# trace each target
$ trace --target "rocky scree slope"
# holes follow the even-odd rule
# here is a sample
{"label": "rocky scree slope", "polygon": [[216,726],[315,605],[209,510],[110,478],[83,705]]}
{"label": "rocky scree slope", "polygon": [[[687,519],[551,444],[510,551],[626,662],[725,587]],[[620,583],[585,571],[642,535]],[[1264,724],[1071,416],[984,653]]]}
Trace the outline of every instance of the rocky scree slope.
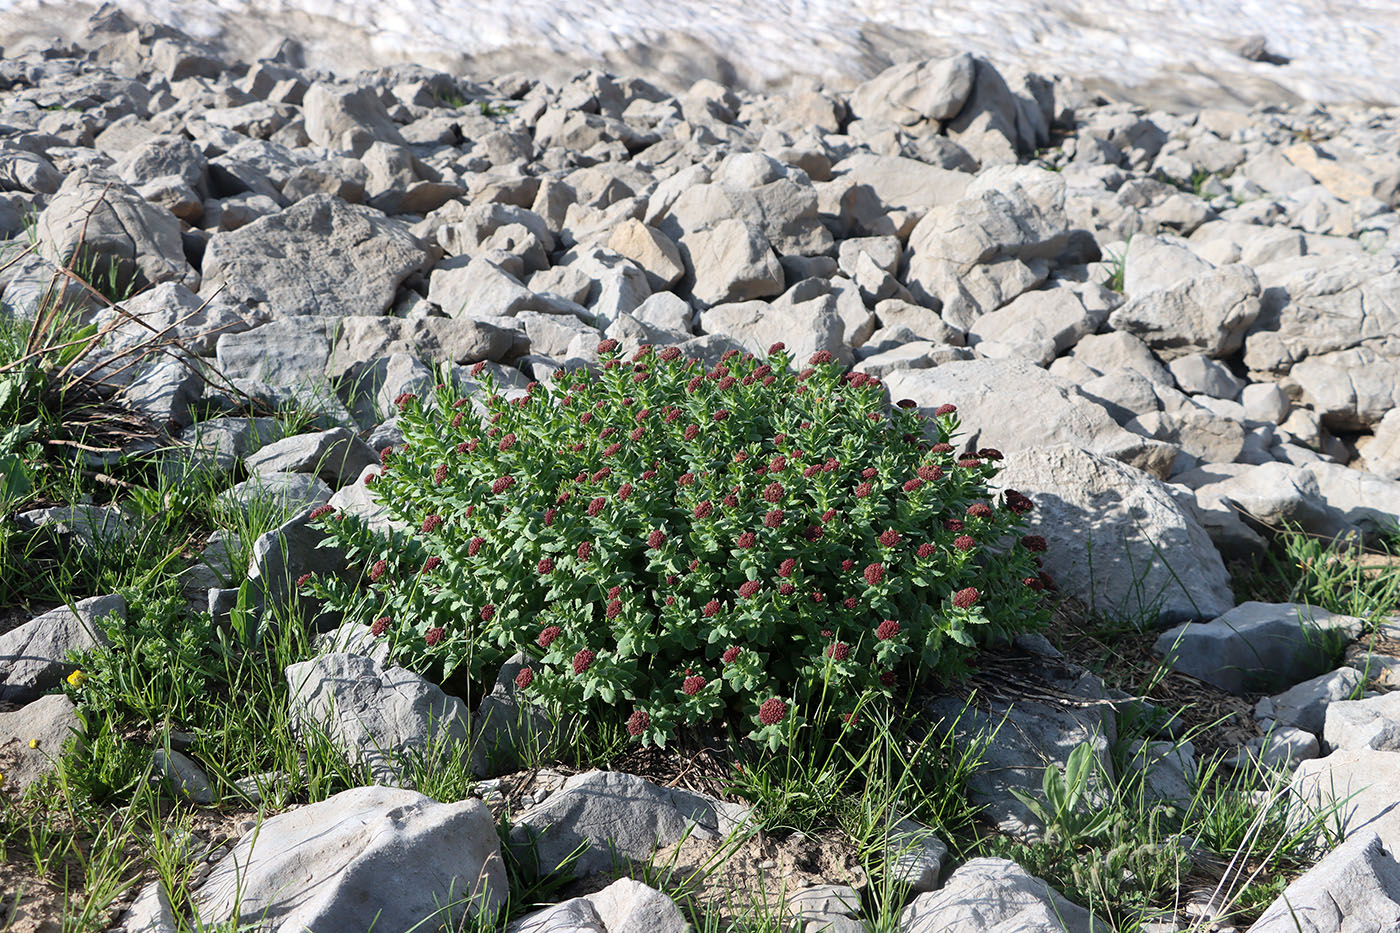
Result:
{"label": "rocky scree slope", "polygon": [[[305,515],[321,503],[383,518],[364,486],[382,448],[398,444],[393,399],[435,382],[434,364],[454,365],[466,385],[479,362],[512,391],[595,360],[599,339],[672,346],[706,361],[784,341],[799,360],[823,350],[925,410],[956,404],[971,447],[996,446],[1007,455],[1001,480],[1037,501],[1032,531],[1050,541],[1044,567],[1063,591],[1100,612],[1167,626],[1158,645],[1174,667],[1230,693],[1292,688],[1260,705],[1261,738],[1243,752],[1297,763],[1300,794],[1367,787],[1347,802],[1348,840],[1288,892],[1291,906],[1323,904],[1332,877],[1362,878],[1339,913],[1394,917],[1397,884],[1394,760],[1400,751],[1386,695],[1354,699],[1357,671],[1312,669],[1307,626],[1359,636],[1363,622],[1291,604],[1235,604],[1223,558],[1259,552],[1262,529],[1292,523],[1319,535],[1381,536],[1400,516],[1400,111],[1373,109],[1144,112],[1033,74],[1009,78],[969,54],[896,66],[848,93],[740,94],[707,80],[674,97],[643,81],[589,71],[558,87],[513,75],[475,81],[405,65],[338,80],[296,66],[295,47],[251,64],[228,62],[186,36],[109,13],[91,21],[79,44],[0,61],[0,229],[17,259],[0,272],[0,315],[32,317],[55,268],[80,245],[121,267],[141,290],[122,307],[201,353],[205,374],[158,356],[118,376],[125,402],[220,468],[249,472],[248,498],[273,490],[305,511],[256,545],[250,572],[266,602],[286,601],[297,576],[328,567]],[[504,899],[498,840],[480,801],[441,805],[410,790],[377,785],[271,819],[213,867],[194,902],[205,923],[231,915],[230,873],[252,861],[242,911],[272,910],[279,929],[337,929],[366,898],[385,909],[379,929],[404,929],[431,906],[398,895],[468,884],[473,911],[488,911]],[[335,739],[353,753],[420,747],[442,728],[463,740],[469,731],[464,702],[384,660],[367,632],[340,631],[323,658],[288,673],[298,711],[333,710]],[[519,820],[554,833],[556,856],[581,841],[643,856],[686,830],[722,836],[743,814],[621,773],[573,776]],[[938,842],[919,835],[924,851],[903,925],[906,930],[1087,928],[1088,916],[1006,860],[973,860],[941,879]],[[1109,768],[1112,707],[1016,706],[1024,727],[971,786],[990,819],[1011,830],[1035,830],[1034,817],[1015,796],[1082,738]],[[102,641],[98,620],[124,609],[113,596],[41,616],[0,637],[4,696],[62,732],[73,713],[49,708],[69,650]],[[613,929],[684,925],[669,898],[632,881],[529,917],[520,928]],[[326,409],[341,425],[258,447],[269,422],[234,416],[248,399]],[[200,608],[226,616],[236,591],[216,575],[213,555],[187,579]],[[169,906],[158,886],[142,892],[125,929],[170,929]],[[1042,657],[1067,692],[1103,699],[1103,682]],[[84,529],[122,516],[38,512],[22,520]],[[843,928],[856,920],[840,889],[812,916]],[[170,757],[186,788],[209,787],[196,761]],[[289,894],[278,885],[293,870],[327,882]],[[1253,930],[1291,929],[1288,910],[1276,907]],[[486,703],[514,705],[510,670]],[[134,323],[112,331],[108,353],[139,337]],[[1189,745],[1173,755],[1178,778],[1192,773]],[[1321,905],[1315,930],[1340,928]]]}

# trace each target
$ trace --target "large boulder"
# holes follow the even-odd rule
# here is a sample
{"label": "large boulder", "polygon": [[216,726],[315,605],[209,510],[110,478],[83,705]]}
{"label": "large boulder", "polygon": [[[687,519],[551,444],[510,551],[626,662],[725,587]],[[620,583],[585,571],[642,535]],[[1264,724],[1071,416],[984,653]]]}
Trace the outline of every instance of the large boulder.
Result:
{"label": "large boulder", "polygon": [[66,743],[76,735],[81,736],[83,726],[72,701],[62,693],[43,696],[12,712],[0,712],[0,766],[3,770],[6,789],[17,794],[53,770],[62,756]]}
{"label": "large boulder", "polygon": [[498,361],[512,350],[515,338],[512,331],[489,322],[466,317],[451,318],[431,317],[407,319],[389,316],[353,315],[338,321],[326,372],[333,380],[351,375],[363,364],[384,358],[394,353],[406,353],[426,361],[436,363],[447,361],[461,365],[487,360]]}
{"label": "large boulder", "polygon": [[1190,622],[1171,628],[1158,637],[1153,649],[1174,671],[1185,673],[1235,695],[1291,687],[1332,668],[1342,642],[1361,633],[1363,620],[1335,614],[1321,608],[1289,603],[1275,604],[1248,601],[1207,622]]}
{"label": "large boulder", "polygon": [[690,291],[694,298],[706,306],[776,296],[784,290],[784,271],[761,230],[737,219],[730,219],[719,223],[709,229],[688,234],[683,243],[692,283]]}
{"label": "large boulder", "polygon": [[685,189],[653,225],[684,249],[687,234],[713,228],[726,220],[737,219],[759,229],[779,255],[826,255],[835,251],[834,238],[818,217],[818,195],[806,178],[777,177],[756,187],[743,187],[727,184],[701,184]]}
{"label": "large boulder", "polygon": [[234,231],[215,234],[205,249],[201,295],[209,298],[217,288],[250,306],[278,316],[322,315],[333,316],[384,314],[390,306],[400,283],[411,273],[423,267],[428,259],[423,247],[406,226],[368,207],[348,204],[331,194],[310,195],[282,212],[259,219]]}
{"label": "large boulder", "polygon": [[186,262],[181,239],[180,223],[171,213],[147,202],[137,191],[121,183],[100,182],[82,172],[71,173],[37,219],[36,234],[40,255],[56,264],[65,265],[72,261],[76,269],[93,262],[93,281],[103,280],[114,266],[118,283],[132,283],[138,288],[165,281],[193,282],[198,278]]}
{"label": "large boulder", "polygon": [[378,455],[362,440],[346,428],[336,428],[325,431],[313,432],[290,436],[263,446],[256,452],[244,458],[244,466],[250,473],[259,474],[280,472],[307,473],[317,476],[333,488],[339,488],[354,480],[366,467],[378,462]]}
{"label": "large boulder", "polygon": [[404,931],[423,928],[425,919],[456,929],[469,918],[492,918],[508,898],[508,885],[494,819],[480,799],[441,804],[413,791],[377,786],[348,789],[326,800],[268,818],[247,834],[217,863],[192,898],[197,919],[208,926],[241,921],[281,933],[363,929]]}
{"label": "large boulder", "polygon": [[1153,623],[1217,617],[1234,606],[1229,575],[1212,541],[1192,511],[1183,508],[1165,484],[1135,468],[1067,443],[1044,447],[1033,447],[1008,453],[995,484],[1027,494],[1037,506],[1028,516],[1030,533],[1044,537],[1049,546],[1043,557],[1044,568],[1062,591],[1082,600],[1090,609],[1117,618],[1138,618]]}
{"label": "large boulder", "polygon": [[[1127,463],[1162,479],[1169,475],[1177,449],[1122,429],[1100,405],[1087,397],[1072,384],[1028,362],[1007,359],[956,361],[929,369],[890,372],[885,378],[891,400],[911,398],[926,416],[945,403],[956,405],[967,449],[989,446],[1008,452],[1063,443],[1075,444],[1101,455]],[[1024,404],[1026,399],[1035,399],[1035,405]]]}

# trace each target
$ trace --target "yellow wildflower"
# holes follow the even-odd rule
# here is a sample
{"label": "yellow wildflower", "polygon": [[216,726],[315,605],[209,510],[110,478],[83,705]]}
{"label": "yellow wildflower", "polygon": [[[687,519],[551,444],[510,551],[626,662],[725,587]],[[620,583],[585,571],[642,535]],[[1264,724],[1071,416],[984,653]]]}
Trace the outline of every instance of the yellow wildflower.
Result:
{"label": "yellow wildflower", "polygon": [[31,749],[37,749],[39,746],[39,741],[36,737],[36,739],[31,739],[28,744]]}
{"label": "yellow wildflower", "polygon": [[89,676],[80,669],[71,673],[66,679],[69,684],[76,688],[81,687]]}

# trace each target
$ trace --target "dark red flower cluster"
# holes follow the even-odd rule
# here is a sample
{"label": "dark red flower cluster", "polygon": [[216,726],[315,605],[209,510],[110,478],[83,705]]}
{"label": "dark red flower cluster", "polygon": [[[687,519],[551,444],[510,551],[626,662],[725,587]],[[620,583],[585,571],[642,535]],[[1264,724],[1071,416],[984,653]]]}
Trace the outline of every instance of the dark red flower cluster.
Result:
{"label": "dark red flower cluster", "polygon": [[954,547],[962,551],[969,551],[977,546],[977,542],[973,537],[966,535],[962,535],[955,538],[953,542]]}
{"label": "dark red flower cluster", "polygon": [[300,590],[308,584],[313,578],[315,574],[309,573],[301,574],[296,581],[296,589]]}
{"label": "dark red flower cluster", "polygon": [[979,467],[982,465],[982,461],[975,457],[965,457],[957,460],[957,465],[962,468],[970,469]]}
{"label": "dark red flower cluster", "polygon": [[913,492],[922,487],[925,481],[917,476],[908,480],[904,483],[902,488],[906,493]]}
{"label": "dark red flower cluster", "polygon": [[688,696],[696,696],[706,684],[706,680],[703,676],[697,675],[693,675],[685,678],[682,685],[683,692]]}
{"label": "dark red flower cluster", "polygon": [[602,341],[598,344],[596,349],[599,354],[606,354],[611,353],[616,350],[619,344],[617,340],[609,338]]}
{"label": "dark red flower cluster", "polygon": [[953,414],[957,411],[957,406],[952,404],[945,403],[936,408],[934,413],[936,417],[941,417]]}
{"label": "dark red flower cluster", "polygon": [[953,445],[943,442],[932,444],[929,448],[929,452],[942,454],[943,453],[951,453],[954,449]]}
{"label": "dark red flower cluster", "polygon": [[936,548],[932,543],[926,542],[919,545],[916,551],[917,558],[925,559],[930,557],[936,552]]}
{"label": "dark red flower cluster", "polygon": [[562,629],[556,625],[549,625],[542,629],[537,639],[537,644],[542,648],[548,648],[562,633]]}
{"label": "dark red flower cluster", "polygon": [[605,612],[606,619],[614,619],[622,612],[622,604],[620,599],[614,598],[608,602]]}
{"label": "dark red flower cluster", "polygon": [[736,541],[736,546],[740,549],[747,549],[753,547],[756,542],[756,535],[750,531],[745,531],[740,534]]}
{"label": "dark red flower cluster", "polygon": [[866,566],[863,572],[864,578],[869,585],[874,586],[882,582],[885,576],[885,568],[883,564],[879,562],[875,562]]}
{"label": "dark red flower cluster", "polygon": [[427,630],[425,634],[425,642],[429,647],[433,647],[440,643],[445,634],[444,628],[440,627],[434,627]]}
{"label": "dark red flower cluster", "polygon": [[764,521],[765,527],[772,529],[778,528],[781,524],[784,516],[783,510],[779,509],[774,509],[766,512]]}
{"label": "dark red flower cluster", "polygon": [[897,636],[900,631],[900,625],[896,620],[886,619],[880,623],[876,630],[876,636],[878,640],[883,641],[889,640]]}
{"label": "dark red flower cluster", "polygon": [[629,483],[624,483],[619,488],[617,493],[619,501],[624,502],[629,498],[634,489],[633,485]]}
{"label": "dark red flower cluster", "polygon": [[833,360],[833,355],[828,351],[824,350],[820,350],[809,356],[808,364],[813,366],[831,363]]}
{"label": "dark red flower cluster", "polygon": [[474,536],[469,542],[467,552],[469,557],[475,557],[480,551],[485,542],[484,538],[480,536]]}
{"label": "dark red flower cluster", "polygon": [[965,523],[960,519],[954,519],[946,519],[943,524],[946,530],[954,532],[960,532],[965,528]]}
{"label": "dark red flower cluster", "polygon": [[515,479],[511,475],[506,475],[498,478],[493,481],[491,488],[492,494],[498,495],[512,487],[515,483]]}
{"label": "dark red flower cluster", "polygon": [[787,706],[781,699],[774,697],[766,700],[761,704],[759,711],[759,720],[762,725],[774,725],[782,721],[787,715]]}
{"label": "dark red flower cluster", "polygon": [[971,504],[967,509],[966,513],[969,517],[978,518],[991,518],[993,513],[991,508],[987,503],[981,502]]}
{"label": "dark red flower cluster", "polygon": [[516,686],[520,689],[527,689],[533,681],[534,673],[531,667],[525,665],[517,674],[514,680]]}
{"label": "dark red flower cluster", "polygon": [[425,534],[431,534],[443,525],[443,519],[441,515],[434,513],[428,515],[423,521],[421,527],[421,532]]}
{"label": "dark red flower cluster", "polygon": [[371,632],[373,636],[378,637],[382,636],[388,629],[392,621],[389,616],[383,616],[375,620],[371,627]]}
{"label": "dark red flower cluster", "polygon": [[968,587],[958,591],[953,597],[953,605],[959,608],[969,608],[977,602],[980,596],[978,589],[974,587]]}
{"label": "dark red flower cluster", "polygon": [[371,567],[369,574],[369,578],[371,582],[377,582],[386,574],[388,567],[387,562],[382,559],[376,561]]}
{"label": "dark red flower cluster", "polygon": [[489,621],[494,617],[496,610],[495,605],[488,603],[481,608],[480,613],[480,617],[482,621]]}
{"label": "dark red flower cluster", "polygon": [[709,517],[713,511],[713,503],[709,500],[703,500],[694,507],[693,514],[696,519],[703,519]]}
{"label": "dark red flower cluster", "polygon": [[881,533],[878,540],[883,547],[890,548],[897,546],[900,542],[902,537],[899,532],[893,529],[888,529]]}
{"label": "dark red flower cluster", "polygon": [[792,558],[787,558],[782,561],[777,572],[780,577],[785,578],[790,577],[796,568],[796,561]]}
{"label": "dark red flower cluster", "polygon": [[855,494],[857,498],[866,498],[872,493],[873,487],[871,483],[867,482],[863,482],[856,487]]}
{"label": "dark red flower cluster", "polygon": [[660,549],[664,544],[666,540],[666,535],[660,529],[650,531],[647,540],[647,544],[650,549]]}
{"label": "dark red flower cluster", "polygon": [[606,501],[604,497],[599,496],[592,499],[587,507],[587,515],[595,517],[602,512],[606,505]]}
{"label": "dark red flower cluster", "polygon": [[585,648],[578,651],[574,657],[572,664],[573,671],[576,675],[580,675],[587,671],[592,665],[596,659],[596,654],[592,649]]}
{"label": "dark red flower cluster", "polygon": [[1044,537],[1037,535],[1026,535],[1021,538],[1021,544],[1027,550],[1033,552],[1045,552],[1047,549],[1047,543]]}
{"label": "dark red flower cluster", "polygon": [[430,573],[442,564],[442,558],[435,555],[427,558],[420,572],[424,574]]}
{"label": "dark red flower cluster", "polygon": [[721,605],[717,600],[712,599],[707,602],[703,608],[703,614],[707,617],[712,617],[717,616],[721,609]]}
{"label": "dark red flower cluster", "polygon": [[742,652],[741,646],[731,646],[722,653],[721,659],[724,664],[730,664],[737,660]]}
{"label": "dark red flower cluster", "polygon": [[918,467],[916,473],[919,478],[929,482],[933,482],[942,478],[944,474],[941,467],[935,464],[926,464]]}
{"label": "dark red flower cluster", "polygon": [[726,409],[719,409],[712,414],[712,419],[716,422],[721,422],[727,419],[730,415],[730,411]]}
{"label": "dark red flower cluster", "polygon": [[777,482],[773,482],[765,486],[763,493],[764,500],[770,503],[777,503],[781,501],[785,494],[785,489],[781,483]]}
{"label": "dark red flower cluster", "polygon": [[686,472],[677,477],[677,485],[683,487],[693,485],[695,481],[694,473]]}
{"label": "dark red flower cluster", "polygon": [[555,564],[552,558],[548,557],[544,557],[539,560],[536,567],[537,571],[540,575],[545,575],[550,573],[555,569]]}
{"label": "dark red flower cluster", "polygon": [[670,346],[660,351],[659,355],[662,360],[669,362],[675,360],[682,354],[678,347]]}
{"label": "dark red flower cluster", "polygon": [[1026,514],[1034,509],[1034,503],[1027,497],[1015,489],[1007,489],[1004,493],[1004,501],[1008,509],[1018,515]]}
{"label": "dark red flower cluster", "polygon": [[761,582],[754,580],[750,580],[740,585],[737,592],[740,598],[748,599],[756,595],[761,588]]}
{"label": "dark red flower cluster", "polygon": [[578,546],[576,553],[579,560],[587,560],[591,554],[592,550],[592,544],[588,541],[583,541]]}
{"label": "dark red flower cluster", "polygon": [[634,737],[640,736],[648,730],[650,726],[650,717],[645,711],[635,710],[630,716],[627,722],[627,729],[629,734]]}
{"label": "dark red flower cluster", "polygon": [[768,348],[767,355],[772,355],[784,351],[786,348],[785,343],[780,341],[774,343]]}
{"label": "dark red flower cluster", "polygon": [[843,642],[835,642],[826,649],[826,655],[836,661],[844,661],[848,659],[850,655],[850,646]]}

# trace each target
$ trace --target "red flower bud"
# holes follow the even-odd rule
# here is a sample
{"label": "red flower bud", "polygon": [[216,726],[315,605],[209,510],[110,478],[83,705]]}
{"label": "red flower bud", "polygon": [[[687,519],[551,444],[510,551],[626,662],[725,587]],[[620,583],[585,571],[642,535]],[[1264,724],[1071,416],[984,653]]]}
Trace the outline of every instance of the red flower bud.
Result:
{"label": "red flower bud", "polygon": [[980,596],[979,591],[974,587],[967,587],[957,592],[953,597],[953,605],[959,608],[969,608],[977,602]]}
{"label": "red flower bud", "polygon": [[425,642],[429,647],[433,647],[440,643],[445,634],[445,630],[441,627],[434,627],[427,630],[425,634]]}
{"label": "red flower bud", "polygon": [[889,640],[897,636],[900,631],[900,626],[897,621],[888,619],[881,622],[876,631],[876,636],[878,640],[883,641]]}

